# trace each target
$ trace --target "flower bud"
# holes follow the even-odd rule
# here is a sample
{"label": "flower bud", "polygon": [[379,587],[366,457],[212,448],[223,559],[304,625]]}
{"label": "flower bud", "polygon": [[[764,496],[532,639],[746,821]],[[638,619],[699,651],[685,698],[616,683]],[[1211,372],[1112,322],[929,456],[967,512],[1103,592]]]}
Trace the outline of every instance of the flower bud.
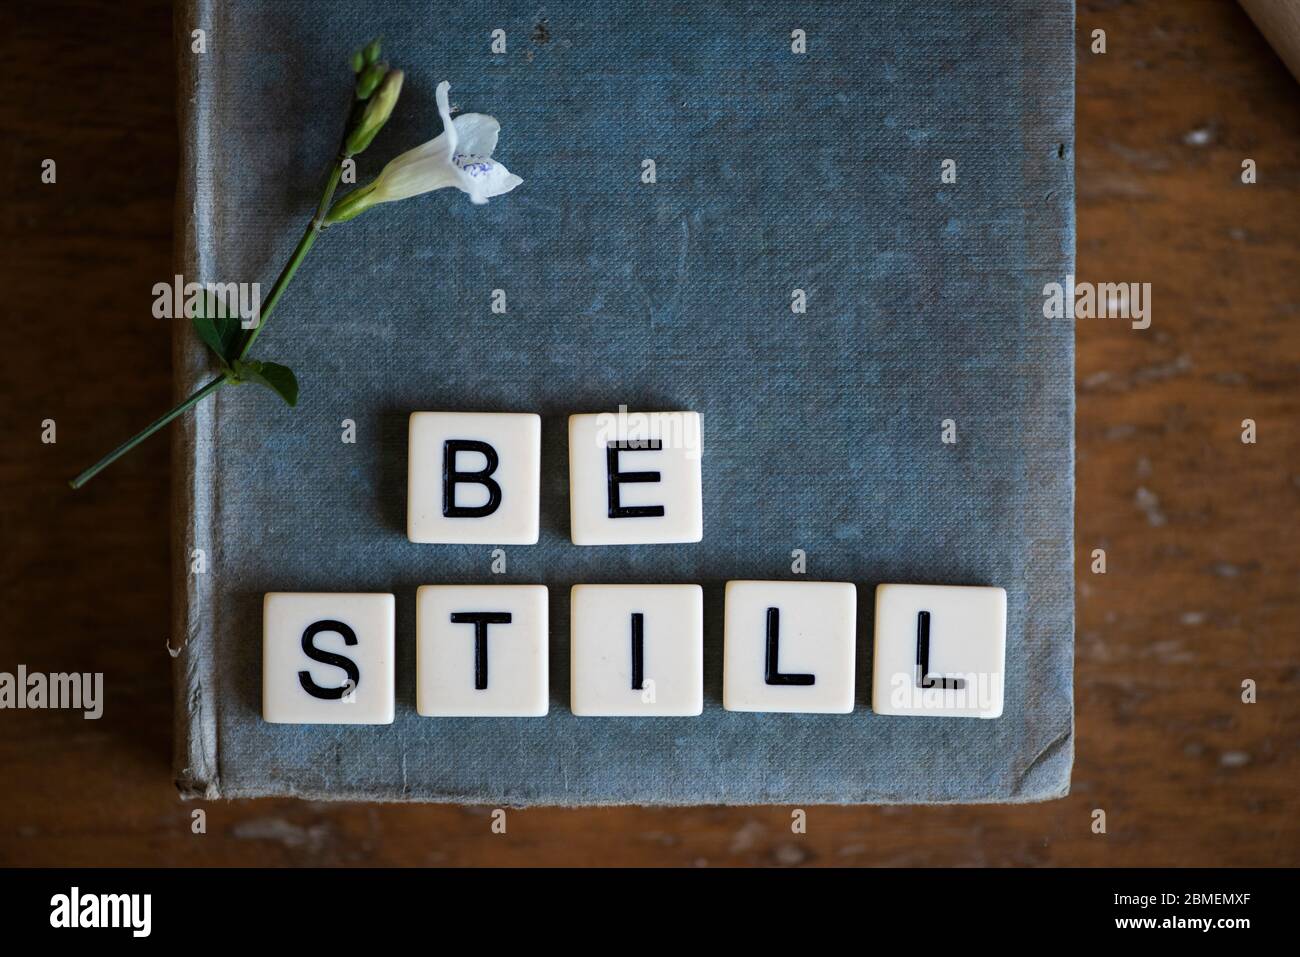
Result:
{"label": "flower bud", "polygon": [[387,63],[375,63],[366,67],[358,77],[355,89],[355,95],[358,100],[368,100],[383,79],[388,70]]}
{"label": "flower bud", "polygon": [[361,118],[348,136],[345,146],[345,153],[350,156],[363,152],[370,144],[391,116],[400,94],[404,78],[403,72],[399,70],[391,70],[384,77],[383,81],[368,102]]}

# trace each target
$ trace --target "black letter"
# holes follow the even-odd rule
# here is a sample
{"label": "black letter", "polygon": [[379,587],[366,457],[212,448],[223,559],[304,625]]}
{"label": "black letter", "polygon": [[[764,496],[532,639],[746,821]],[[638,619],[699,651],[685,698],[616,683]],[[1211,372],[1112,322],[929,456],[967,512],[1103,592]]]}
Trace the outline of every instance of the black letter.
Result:
{"label": "black letter", "polygon": [[636,472],[619,472],[619,450],[658,450],[662,448],[661,440],[647,440],[626,442],[608,442],[607,449],[608,492],[608,513],[610,518],[641,517],[663,517],[666,511],[662,505],[642,506],[620,506],[619,484],[624,483],[647,483],[660,481],[660,473],[656,471]]}
{"label": "black letter", "polygon": [[[497,454],[492,446],[483,441],[454,439],[444,442],[443,481],[444,485],[443,510],[444,517],[483,517],[491,514],[501,505],[501,487],[490,477],[495,471],[499,463]],[[481,506],[457,506],[456,501],[456,487],[457,483],[473,483],[482,485],[488,490],[488,502]],[[478,472],[461,472],[456,469],[456,457],[459,452],[478,452],[484,455],[486,462],[484,469]]]}
{"label": "black letter", "polygon": [[485,690],[488,686],[488,666],[487,647],[488,625],[494,623],[499,624],[510,623],[512,619],[511,613],[476,612],[478,613],[452,613],[450,619],[452,623],[471,623],[475,625],[475,690]]}
{"label": "black letter", "polygon": [[965,678],[936,678],[927,674],[929,667],[930,617],[929,611],[919,611],[918,616],[916,677],[918,686],[923,689],[939,688],[944,689],[959,690],[965,688]]}
{"label": "black letter", "polygon": [[632,690],[643,690],[644,676],[644,654],[643,613],[632,613],[631,618],[632,644]]}
{"label": "black letter", "polygon": [[784,674],[779,671],[779,608],[769,607],[767,611],[767,636],[765,680],[768,685],[784,685],[809,686],[815,684],[815,676],[811,674]]}
{"label": "black letter", "polygon": [[343,655],[315,648],[314,637],[321,632],[335,632],[342,636],[345,646],[357,645],[356,633],[347,624],[334,620],[320,620],[307,627],[302,636],[302,649],[309,658],[320,663],[333,665],[345,670],[349,681],[337,688],[323,688],[315,683],[309,671],[300,671],[298,675],[303,689],[315,697],[328,700],[340,699],[359,685],[359,671],[357,665],[350,659]]}

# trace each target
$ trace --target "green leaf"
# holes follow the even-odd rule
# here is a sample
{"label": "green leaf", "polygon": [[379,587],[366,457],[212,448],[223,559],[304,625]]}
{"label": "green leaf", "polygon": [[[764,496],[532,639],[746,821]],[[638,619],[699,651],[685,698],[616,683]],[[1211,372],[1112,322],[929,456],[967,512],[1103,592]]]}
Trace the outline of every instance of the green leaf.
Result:
{"label": "green leaf", "polygon": [[294,373],[287,367],[278,363],[240,360],[235,360],[232,365],[233,370],[240,381],[249,381],[258,383],[274,391],[291,407],[296,405],[299,391],[299,387]]}
{"label": "green leaf", "polygon": [[196,304],[195,313],[191,318],[193,326],[202,340],[218,357],[225,364],[231,364],[238,354],[245,331],[238,316],[230,316],[220,299],[204,294]]}

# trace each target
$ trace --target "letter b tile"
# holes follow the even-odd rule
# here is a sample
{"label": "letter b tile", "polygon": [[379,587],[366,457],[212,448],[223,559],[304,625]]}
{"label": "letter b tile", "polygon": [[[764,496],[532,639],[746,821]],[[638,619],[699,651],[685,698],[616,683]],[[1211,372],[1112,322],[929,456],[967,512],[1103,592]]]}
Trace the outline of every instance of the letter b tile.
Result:
{"label": "letter b tile", "polygon": [[882,584],[876,588],[872,710],[879,714],[995,718],[1002,715],[1006,624],[1006,590],[995,587]]}
{"label": "letter b tile", "polygon": [[539,415],[524,413],[473,413],[419,412],[410,414],[408,459],[408,539],[416,543],[469,544],[535,544],[539,537],[539,511],[541,424]]}
{"label": "letter b tile", "polygon": [[394,666],[395,600],[393,594],[267,593],[264,599],[263,627],[263,717],[267,722],[302,724],[386,724],[394,722]]}
{"label": "letter b tile", "polygon": [[548,589],[540,585],[443,585],[419,587],[416,598],[417,653],[416,658],[417,712],[424,716],[544,716],[548,710]]}
{"label": "letter b tile", "polygon": [[856,588],[851,583],[776,581],[728,581],[725,593],[724,674],[723,701],[725,710],[736,711],[828,713],[848,713],[853,710],[856,639]]}

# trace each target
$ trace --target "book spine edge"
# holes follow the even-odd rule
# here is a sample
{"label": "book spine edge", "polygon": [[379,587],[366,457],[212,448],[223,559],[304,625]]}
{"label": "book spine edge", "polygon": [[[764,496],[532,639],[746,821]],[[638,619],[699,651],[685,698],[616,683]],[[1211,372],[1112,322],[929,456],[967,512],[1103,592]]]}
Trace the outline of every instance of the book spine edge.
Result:
{"label": "book spine edge", "polygon": [[[173,656],[174,725],[173,765],[176,784],[183,798],[220,798],[214,655],[210,607],[209,569],[211,565],[214,459],[216,398],[176,421],[171,432],[171,558],[173,579],[172,638],[168,646]],[[173,11],[179,160],[174,220],[173,265],[186,282],[202,280],[209,270],[212,251],[212,177],[209,135],[213,51],[193,52],[193,30],[205,30],[205,45],[215,26],[211,0],[177,0]],[[192,393],[211,369],[203,350],[184,319],[175,322],[172,335],[173,391],[177,401]]]}

